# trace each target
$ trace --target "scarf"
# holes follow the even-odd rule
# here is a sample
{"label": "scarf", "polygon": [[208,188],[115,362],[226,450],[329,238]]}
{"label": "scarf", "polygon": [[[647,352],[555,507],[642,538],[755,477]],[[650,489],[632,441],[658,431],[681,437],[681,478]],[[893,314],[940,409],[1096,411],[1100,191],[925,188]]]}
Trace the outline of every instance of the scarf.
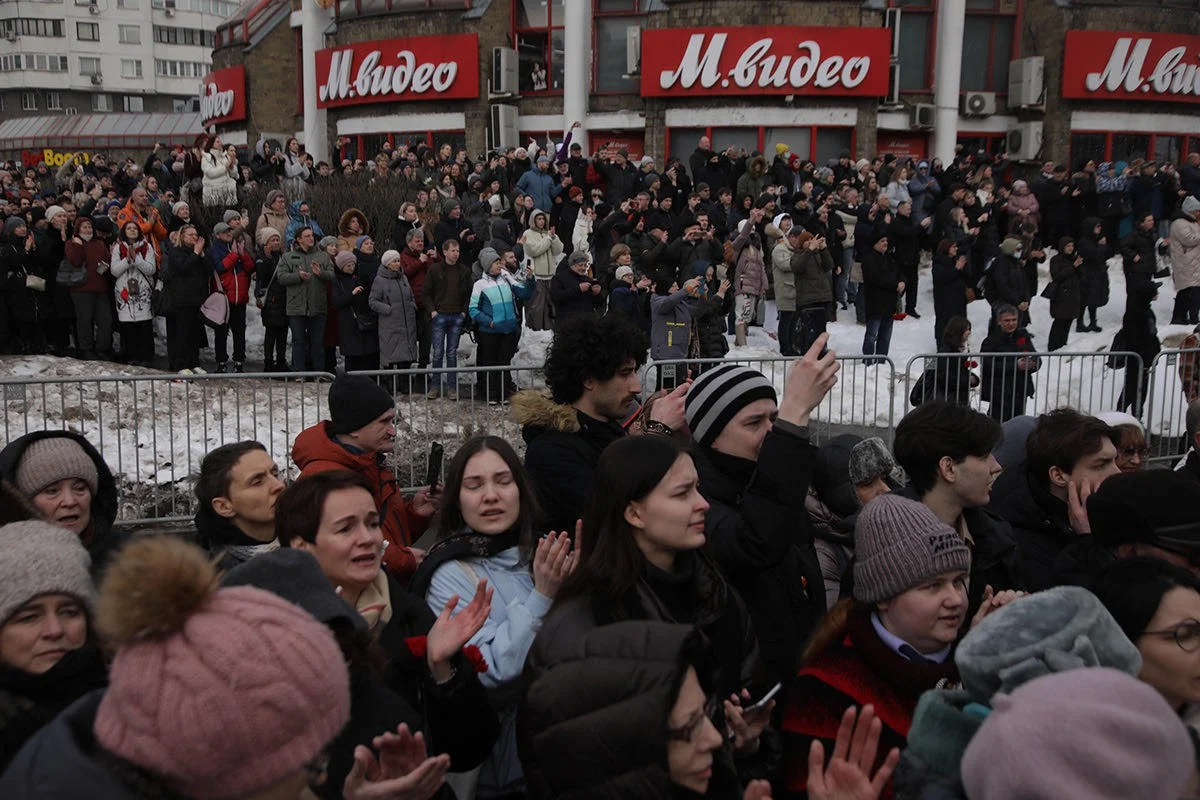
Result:
{"label": "scarf", "polygon": [[457,559],[475,557],[490,558],[508,549],[519,545],[519,534],[514,528],[497,535],[478,534],[466,526],[459,531],[437,542],[429,552],[428,556],[438,555],[441,560]]}
{"label": "scarf", "polygon": [[244,563],[258,556],[278,550],[281,546],[277,538],[269,542],[249,545],[228,545],[223,548],[224,554],[236,564]]}
{"label": "scarf", "polygon": [[385,625],[392,617],[392,604],[387,573],[381,569],[372,583],[365,588],[358,598],[356,605],[356,610],[366,621],[370,630],[374,633],[381,626]]}

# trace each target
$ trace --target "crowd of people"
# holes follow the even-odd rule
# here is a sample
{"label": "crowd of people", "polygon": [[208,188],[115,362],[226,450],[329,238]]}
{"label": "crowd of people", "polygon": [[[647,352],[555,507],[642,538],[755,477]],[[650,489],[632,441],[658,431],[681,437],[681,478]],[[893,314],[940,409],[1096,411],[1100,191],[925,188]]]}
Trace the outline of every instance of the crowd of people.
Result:
{"label": "crowd of people", "polygon": [[823,332],[792,365],[781,397],[762,372],[727,362],[644,396],[638,370],[650,356],[650,336],[622,314],[558,318],[544,366],[548,390],[522,390],[510,401],[524,447],[488,434],[467,439],[450,457],[443,479],[406,497],[385,460],[396,449],[397,397],[368,375],[340,373],[329,387],[328,418],[301,432],[292,445],[293,481],[259,441],[226,443],[205,455],[193,485],[198,509],[190,531],[134,535],[117,526],[117,484],[100,451],[72,431],[31,432],[0,450],[0,796],[7,798],[375,799],[674,798],[857,800],[896,798],[1167,800],[1200,796],[1200,692],[1195,681],[1200,624],[1200,399],[1187,408],[1188,457],[1174,471],[1149,468],[1142,423],[1119,411],[1091,417],[1069,408],[1000,421],[963,406],[931,398],[902,418],[891,442],[846,434],[816,442],[813,413],[838,381],[839,363]]}
{"label": "crowd of people", "polygon": [[[44,165],[0,170],[0,269],[7,295],[0,307],[0,350],[163,365],[154,348],[156,335],[166,338],[166,368],[186,374],[202,371],[200,351],[211,346],[215,371],[246,371],[247,306],[261,308],[265,372],[348,369],[455,368],[461,335],[473,337],[479,367],[509,364],[524,330],[548,330],[577,315],[626,315],[651,336],[653,359],[721,358],[765,318],[768,299],[774,302],[779,352],[802,354],[841,312],[863,326],[863,356],[888,356],[894,324],[910,317],[934,315],[932,351],[954,353],[971,349],[967,305],[981,299],[991,306],[982,352],[1006,354],[972,377],[1001,420],[1020,414],[1039,362],[1018,354],[1039,350],[1029,329],[1032,299],[1050,298],[1047,351],[1068,346],[1071,332],[1100,332],[1096,311],[1110,302],[1109,257],[1121,255],[1125,280],[1124,315],[1112,349],[1141,355],[1147,368],[1160,343],[1151,303],[1168,274],[1175,294],[1171,323],[1200,324],[1200,152],[1177,164],[1146,161],[1041,165],[1029,179],[1003,156],[962,151],[949,163],[882,156],[854,160],[849,152],[820,165],[780,142],[773,154],[715,147],[706,135],[692,152],[658,161],[604,145],[588,156],[574,137],[576,122],[558,143],[496,150],[472,159],[462,147],[386,143],[371,157],[315,160],[295,141],[260,140],[248,161],[216,136],[200,134],[191,148],[155,148],[142,164],[70,157],[55,171]],[[516,387],[497,371],[479,396],[506,400]],[[456,398],[456,374],[446,371],[420,391]],[[933,375],[924,389],[947,400],[965,388]],[[925,264],[932,280],[933,308],[917,307]],[[1133,380],[1124,406],[1141,410]],[[683,378],[664,373],[659,386],[673,387]],[[1038,274],[1048,256],[1048,283]]]}

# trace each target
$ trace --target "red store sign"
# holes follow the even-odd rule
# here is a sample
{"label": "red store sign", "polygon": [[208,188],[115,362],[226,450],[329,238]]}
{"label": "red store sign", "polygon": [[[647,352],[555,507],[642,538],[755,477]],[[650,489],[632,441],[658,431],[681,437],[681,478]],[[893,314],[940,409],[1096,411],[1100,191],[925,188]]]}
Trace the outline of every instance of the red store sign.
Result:
{"label": "red store sign", "polygon": [[882,96],[887,95],[891,34],[886,28],[757,26],[745,27],[676,29],[645,29],[641,36],[641,95],[646,97],[704,95],[788,94],[828,96]]}
{"label": "red store sign", "polygon": [[240,121],[246,119],[246,78],[244,65],[214,71],[203,78],[200,90],[200,112],[203,125]]}
{"label": "red store sign", "polygon": [[414,100],[472,99],[479,96],[479,46],[477,33],[370,41],[317,51],[315,55],[318,87],[318,107],[325,108],[362,104]]}
{"label": "red store sign", "polygon": [[1167,101],[1200,103],[1200,37],[1175,34],[1071,30],[1066,33],[1063,84],[1063,98]]}

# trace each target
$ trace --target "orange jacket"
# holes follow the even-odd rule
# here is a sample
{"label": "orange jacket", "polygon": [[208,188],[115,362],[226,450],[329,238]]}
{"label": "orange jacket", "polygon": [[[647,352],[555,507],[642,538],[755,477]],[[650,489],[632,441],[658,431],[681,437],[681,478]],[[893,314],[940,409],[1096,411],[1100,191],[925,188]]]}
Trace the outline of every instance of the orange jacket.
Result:
{"label": "orange jacket", "polygon": [[419,516],[413,511],[412,504],[403,497],[394,474],[383,466],[383,456],[373,453],[352,453],[335,440],[328,431],[329,422],[324,421],[302,431],[297,437],[292,447],[292,458],[301,471],[301,477],[318,472],[346,469],[363,475],[371,486],[381,516],[384,539],[391,544],[384,549],[383,564],[389,573],[406,583],[416,569],[416,560],[409,547],[428,527],[429,519]]}
{"label": "orange jacket", "polygon": [[147,216],[140,215],[130,199],[118,213],[117,220],[117,238],[122,239],[121,232],[125,224],[131,221],[137,223],[144,237],[152,243],[156,252],[156,264],[163,265],[161,243],[168,236],[168,230],[162,221],[158,212],[152,205]]}

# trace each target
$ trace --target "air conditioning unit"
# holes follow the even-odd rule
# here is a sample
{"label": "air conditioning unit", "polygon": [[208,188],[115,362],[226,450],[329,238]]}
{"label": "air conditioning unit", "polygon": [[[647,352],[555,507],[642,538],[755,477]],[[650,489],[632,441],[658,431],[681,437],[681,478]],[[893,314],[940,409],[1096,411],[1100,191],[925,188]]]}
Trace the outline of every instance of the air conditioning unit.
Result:
{"label": "air conditioning unit", "polygon": [[910,125],[914,128],[929,129],[935,127],[935,106],[931,104],[921,103],[915,103],[911,109],[911,118]]}
{"label": "air conditioning unit", "polygon": [[1008,95],[1007,103],[1010,108],[1020,108],[1038,106],[1044,106],[1045,98],[1045,87],[1044,83],[1045,65],[1043,57],[1030,57],[1011,61],[1009,67]]}
{"label": "air conditioning unit", "polygon": [[1042,147],[1043,137],[1043,121],[1030,121],[1019,123],[1008,131],[1006,138],[1006,150],[1010,159],[1018,161],[1033,161],[1038,159]]}
{"label": "air conditioning unit", "polygon": [[15,30],[11,30],[6,33],[6,37],[7,41],[11,42],[15,42],[18,40],[18,36]]}
{"label": "air conditioning unit", "polygon": [[103,77],[101,73],[91,74],[90,79],[92,84],[97,86],[102,85],[103,81]]}
{"label": "air conditioning unit", "polygon": [[889,86],[886,105],[896,107],[901,105],[900,94],[901,90],[900,81],[900,28],[902,16],[902,8],[887,8],[885,12],[885,27],[891,31],[891,50],[889,64]]}
{"label": "air conditioning unit", "polygon": [[637,26],[630,26],[626,28],[626,74],[631,75],[635,75],[640,74],[640,41],[641,29]]}
{"label": "air conditioning unit", "polygon": [[175,8],[172,6],[166,6],[164,10],[167,17],[174,17],[175,13]]}
{"label": "air conditioning unit", "polygon": [[519,111],[517,105],[495,104],[490,107],[490,122],[488,134],[488,149],[496,150],[520,145],[518,125]]}
{"label": "air conditioning unit", "polygon": [[78,111],[77,107],[66,107],[62,110],[65,116],[78,116]]}
{"label": "air conditioning unit", "polygon": [[490,94],[495,95],[515,95],[519,92],[518,73],[518,53],[514,48],[494,47],[492,53],[492,71],[490,85]]}
{"label": "air conditioning unit", "polygon": [[100,9],[97,3],[94,2],[89,5],[89,13],[93,15],[100,15]]}
{"label": "air conditioning unit", "polygon": [[995,115],[997,106],[995,92],[967,92],[961,96],[960,112],[963,117],[982,117]]}

